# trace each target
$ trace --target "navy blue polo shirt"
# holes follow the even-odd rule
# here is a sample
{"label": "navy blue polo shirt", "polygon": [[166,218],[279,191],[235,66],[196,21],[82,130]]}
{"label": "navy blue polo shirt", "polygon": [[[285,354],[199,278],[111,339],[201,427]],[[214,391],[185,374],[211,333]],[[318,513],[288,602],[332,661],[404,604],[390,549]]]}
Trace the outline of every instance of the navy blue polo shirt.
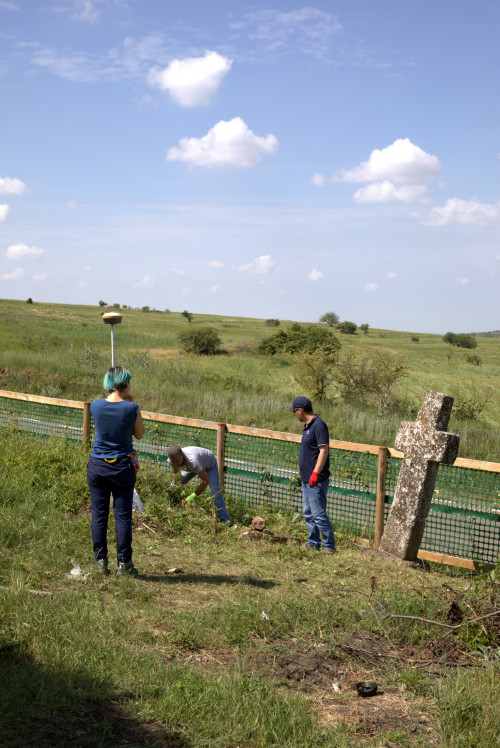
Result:
{"label": "navy blue polo shirt", "polygon": [[[314,470],[319,454],[319,446],[325,445],[329,445],[329,432],[326,423],[319,416],[315,415],[308,424],[304,424],[303,434],[301,442],[299,458],[299,469],[302,482],[308,482],[311,475]],[[319,477],[320,481],[325,480],[330,477],[329,464],[329,455]]]}

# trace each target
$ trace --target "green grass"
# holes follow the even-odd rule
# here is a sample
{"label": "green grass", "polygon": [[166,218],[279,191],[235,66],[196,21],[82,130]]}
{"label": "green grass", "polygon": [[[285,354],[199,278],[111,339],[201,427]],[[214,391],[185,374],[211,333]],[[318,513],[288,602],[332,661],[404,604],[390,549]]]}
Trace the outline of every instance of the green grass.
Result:
{"label": "green grass", "polygon": [[[259,356],[251,350],[265,337],[274,334],[277,328],[270,328],[260,319],[195,315],[191,326],[213,326],[218,332],[229,355],[202,357],[180,353],[176,335],[189,326],[182,314],[152,311],[123,310],[123,324],[116,328],[117,362],[129,368],[133,375],[133,389],[143,410],[278,430],[299,432],[300,426],[287,411],[294,396],[302,389],[293,378],[292,369],[285,358]],[[442,336],[418,333],[419,342],[410,340],[415,333],[372,329],[368,334],[342,335],[343,349],[385,347],[406,353],[410,375],[399,385],[399,407],[382,413],[349,405],[339,398],[333,385],[325,401],[316,403],[316,409],[329,424],[332,439],[392,446],[400,421],[414,418],[427,390],[432,389],[454,396],[456,400],[448,430],[461,434],[460,457],[498,461],[500,453],[500,338],[480,337],[474,354],[480,357],[482,366],[467,364],[468,350],[452,349],[442,341]],[[100,308],[2,300],[0,304],[0,343],[2,354],[0,365],[0,388],[77,400],[91,400],[101,394],[102,376],[110,361],[110,329],[102,323]],[[458,415],[484,402],[488,401],[477,419],[458,419]],[[291,322],[281,321],[282,329]]]}
{"label": "green grass", "polygon": [[[180,489],[170,486],[171,474],[145,464],[141,470],[139,490],[149,514],[134,520],[134,561],[141,574],[137,580],[96,575],[91,547],[88,496],[84,480],[86,453],[62,440],[40,440],[3,429],[0,444],[0,730],[4,746],[50,745],[133,746],[178,746],[226,748],[386,746],[488,748],[499,745],[500,639],[493,619],[464,627],[455,635],[416,619],[426,618],[446,623],[451,600],[459,605],[467,618],[500,605],[499,584],[489,572],[472,573],[433,565],[429,573],[396,566],[365,555],[345,532],[337,531],[338,555],[331,557],[308,553],[296,544],[284,546],[238,541],[240,529],[214,528],[209,511],[185,509],[179,502]],[[264,513],[269,529],[305,540],[307,528],[284,511]],[[358,680],[377,680],[380,696],[360,700],[353,687]],[[67,578],[73,557],[88,576],[81,580]],[[235,520],[246,522],[244,504],[235,497]],[[414,616],[413,620],[383,618],[382,604],[392,613]],[[110,520],[110,560],[116,542]],[[332,682],[339,682],[340,694],[333,691]]]}

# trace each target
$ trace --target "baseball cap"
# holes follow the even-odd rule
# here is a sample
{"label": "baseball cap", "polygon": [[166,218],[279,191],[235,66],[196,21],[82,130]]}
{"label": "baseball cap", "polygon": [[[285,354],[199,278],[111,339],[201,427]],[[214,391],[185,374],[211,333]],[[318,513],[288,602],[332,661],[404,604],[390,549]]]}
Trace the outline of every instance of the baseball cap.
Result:
{"label": "baseball cap", "polygon": [[289,410],[290,412],[297,408],[303,408],[310,407],[312,410],[312,404],[311,402],[307,397],[303,396],[299,396],[294,399],[292,407]]}

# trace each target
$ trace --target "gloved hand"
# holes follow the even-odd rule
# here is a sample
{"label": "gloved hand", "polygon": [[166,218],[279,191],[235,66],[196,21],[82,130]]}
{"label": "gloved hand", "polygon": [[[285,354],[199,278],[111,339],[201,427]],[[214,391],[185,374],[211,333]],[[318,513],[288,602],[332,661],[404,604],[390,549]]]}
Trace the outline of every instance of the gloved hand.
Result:
{"label": "gloved hand", "polygon": [[319,473],[315,472],[313,472],[310,477],[309,482],[309,486],[311,487],[315,487],[318,485]]}
{"label": "gloved hand", "polygon": [[197,496],[196,493],[193,492],[193,493],[186,497],[185,501],[186,505],[190,506],[192,502],[196,500]]}

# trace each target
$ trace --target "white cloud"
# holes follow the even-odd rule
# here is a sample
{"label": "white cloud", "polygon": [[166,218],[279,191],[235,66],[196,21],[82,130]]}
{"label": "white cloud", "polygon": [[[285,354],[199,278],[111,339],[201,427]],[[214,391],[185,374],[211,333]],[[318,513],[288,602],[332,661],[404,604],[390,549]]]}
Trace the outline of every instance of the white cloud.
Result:
{"label": "white cloud", "polygon": [[210,260],[206,263],[208,267],[215,268],[220,268],[224,267],[224,262],[223,262],[216,260]]}
{"label": "white cloud", "polygon": [[378,283],[368,283],[367,285],[366,283],[365,289],[368,291],[374,291],[378,289]]}
{"label": "white cloud", "polygon": [[0,276],[1,281],[2,280],[18,280],[24,277],[25,273],[24,269],[22,268],[18,268],[11,273],[6,273]]}
{"label": "white cloud", "polygon": [[168,90],[172,98],[180,105],[186,107],[195,107],[209,104],[215,95],[224,78],[230,71],[233,61],[213,51],[207,51],[204,57],[177,59],[172,60],[165,69],[151,68],[148,77],[148,84],[152,87],[157,87],[164,91]]}
{"label": "white cloud", "polygon": [[32,276],[32,279],[37,282],[42,282],[46,280],[48,276],[45,272],[44,274],[36,274]]}
{"label": "white cloud", "polygon": [[456,278],[457,285],[458,284],[463,286],[466,285],[470,282],[468,278]]}
{"label": "white cloud", "polygon": [[0,204],[0,222],[4,221],[6,220],[10,210],[9,205],[5,204]]}
{"label": "white cloud", "polygon": [[11,11],[16,12],[20,12],[20,9],[18,5],[13,2],[11,2],[7,0],[0,0],[0,9],[3,10]]}
{"label": "white cloud", "polygon": [[494,204],[484,204],[475,199],[467,200],[463,200],[459,198],[451,198],[446,201],[445,206],[439,206],[432,209],[428,217],[423,222],[428,225],[435,226],[442,226],[454,223],[463,224],[483,224],[499,220],[500,216],[500,201]]}
{"label": "white cloud", "polygon": [[251,263],[238,266],[238,269],[244,271],[248,271],[253,274],[265,274],[274,268],[275,264],[272,259],[271,255],[266,255],[255,258]]}
{"label": "white cloud", "polygon": [[19,179],[15,178],[0,178],[0,195],[19,195],[27,193],[29,191],[25,184]]}
{"label": "white cloud", "polygon": [[311,178],[310,180],[310,184],[314,186],[320,187],[325,185],[326,181],[326,179],[323,175],[319,173],[315,173]]}
{"label": "white cloud", "polygon": [[387,273],[386,276],[386,278],[397,278],[398,276],[398,274],[396,273]]}
{"label": "white cloud", "polygon": [[323,276],[323,272],[313,268],[308,275],[308,280],[312,281],[316,281],[320,280]]}
{"label": "white cloud", "polygon": [[173,268],[172,271],[174,273],[177,275],[181,276],[185,275],[185,271],[183,269],[177,268]]}
{"label": "white cloud", "polygon": [[271,134],[261,137],[255,135],[241,118],[237,117],[229,121],[219,121],[203,138],[182,138],[179,142],[179,147],[170,148],[167,154],[167,162],[176,161],[184,162],[191,166],[204,166],[209,168],[232,169],[242,169],[254,167],[259,163],[263,155],[271,154],[276,150],[278,143],[277,137]]}
{"label": "white cloud", "polygon": [[76,208],[77,206],[75,202],[74,201],[70,201],[67,203],[67,207],[71,210],[77,209]]}
{"label": "white cloud", "polygon": [[441,167],[439,160],[436,156],[425,152],[407,138],[395,140],[391,145],[383,149],[377,149],[373,150],[368,160],[351,170],[341,170],[335,178],[338,181],[357,183],[366,182],[379,182],[387,180],[399,184],[426,181],[439,175]]}
{"label": "white cloud", "polygon": [[154,285],[154,279],[153,279],[149,276],[144,276],[142,279],[135,283],[133,285],[134,288],[145,287],[150,287]]}
{"label": "white cloud", "polygon": [[210,293],[215,293],[219,291],[220,290],[220,286],[216,285],[214,285],[210,287],[209,290]]}
{"label": "white cloud", "polygon": [[25,244],[10,245],[7,250],[6,255],[9,259],[15,260],[34,259],[38,259],[44,255],[44,250],[35,246],[30,247]]}
{"label": "white cloud", "polygon": [[354,193],[353,198],[358,203],[405,202],[406,203],[411,202],[421,197],[427,192],[427,185],[408,185],[398,186],[387,180],[370,184],[360,189]]}

